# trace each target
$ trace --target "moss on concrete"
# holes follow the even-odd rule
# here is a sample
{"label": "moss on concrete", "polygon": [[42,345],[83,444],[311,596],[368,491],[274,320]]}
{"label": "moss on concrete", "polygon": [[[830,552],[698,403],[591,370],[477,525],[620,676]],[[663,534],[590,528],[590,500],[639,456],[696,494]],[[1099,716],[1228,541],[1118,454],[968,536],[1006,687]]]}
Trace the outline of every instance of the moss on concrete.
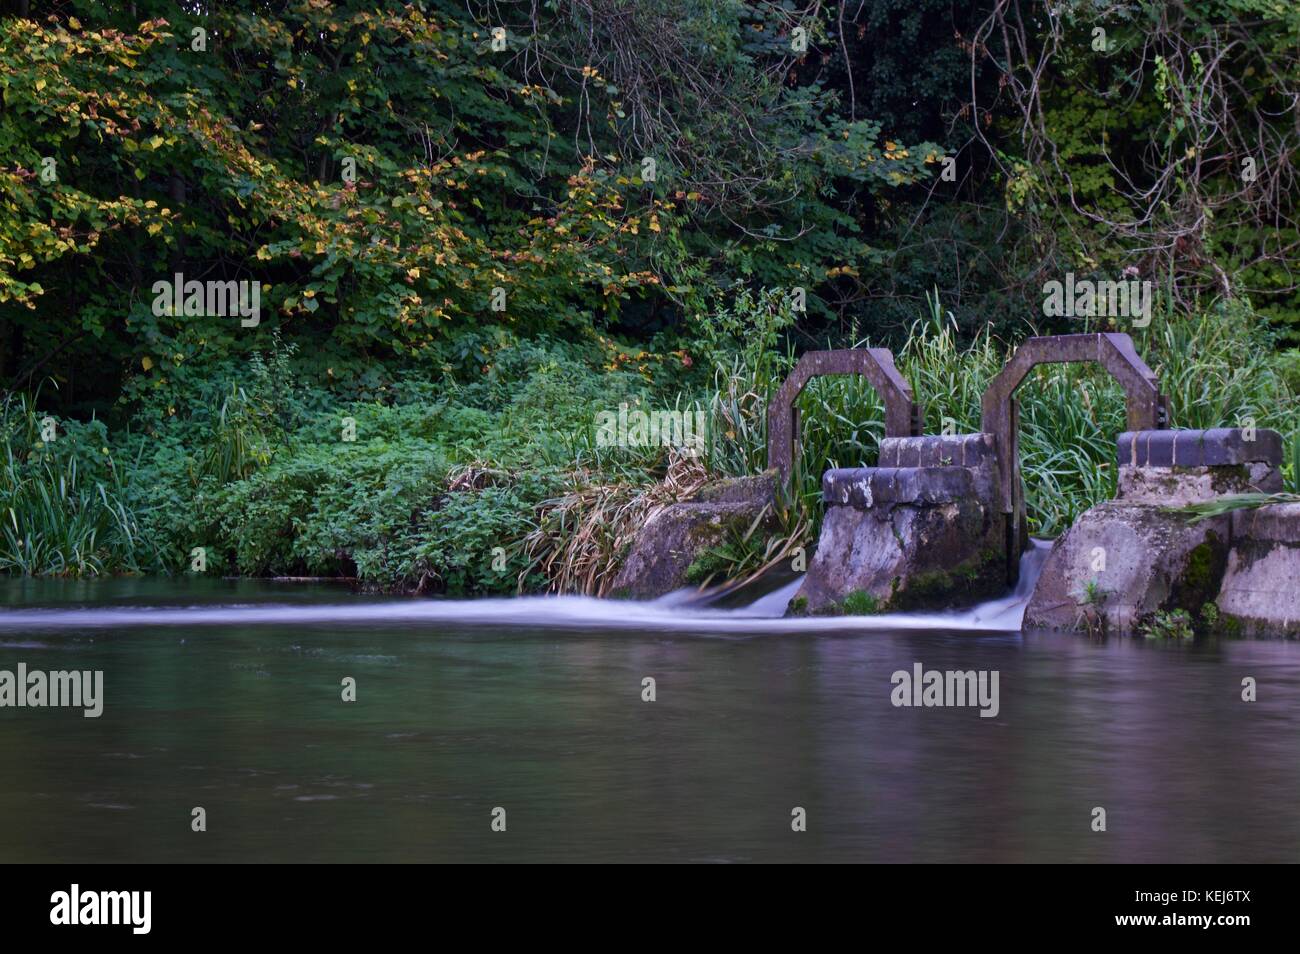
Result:
{"label": "moss on concrete", "polygon": [[1171,592],[1161,609],[1168,611],[1181,610],[1198,616],[1206,605],[1213,603],[1220,589],[1228,558],[1228,546],[1215,531],[1209,531],[1203,541],[1188,551],[1182,571],[1172,583]]}
{"label": "moss on concrete", "polygon": [[1218,466],[1208,468],[1211,474],[1211,486],[1216,494],[1230,494],[1242,492],[1243,486],[1249,486],[1251,476],[1249,467],[1243,463],[1238,465]]}
{"label": "moss on concrete", "polygon": [[895,580],[895,592],[891,595],[890,606],[895,609],[935,608],[970,602],[1002,592],[1006,587],[1005,564],[1001,555],[986,547],[975,557],[949,569],[926,571],[914,574],[909,580],[906,588],[899,591]]}
{"label": "moss on concrete", "polygon": [[718,512],[710,519],[698,523],[687,529],[685,549],[692,555],[692,561],[683,573],[685,581],[692,584],[699,584],[715,575],[727,576],[733,563],[720,549],[720,544],[729,537],[743,537],[750,527],[760,511],[737,508]]}
{"label": "moss on concrete", "polygon": [[883,605],[877,597],[863,590],[856,590],[847,595],[840,605],[840,609],[844,615],[860,616],[875,615],[882,611]]}
{"label": "moss on concrete", "polygon": [[1209,588],[1211,581],[1211,568],[1213,560],[1213,546],[1208,539],[1192,549],[1188,555],[1187,565],[1183,579],[1187,586],[1199,592]]}
{"label": "moss on concrete", "polygon": [[728,561],[712,549],[698,555],[687,568],[684,575],[686,582],[698,585],[716,574],[725,573],[729,566]]}

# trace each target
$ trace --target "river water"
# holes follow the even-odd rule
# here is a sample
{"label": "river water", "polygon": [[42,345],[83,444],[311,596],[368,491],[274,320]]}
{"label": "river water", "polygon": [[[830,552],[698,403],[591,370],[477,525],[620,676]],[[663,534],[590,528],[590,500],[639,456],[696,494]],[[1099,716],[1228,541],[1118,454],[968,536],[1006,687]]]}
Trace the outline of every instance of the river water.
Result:
{"label": "river water", "polygon": [[[679,599],[635,605],[571,598],[463,602],[359,597],[337,587],[212,581],[123,580],[90,582],[0,581],[0,670],[103,670],[104,710],[95,720],[76,709],[0,708],[0,861],[1295,861],[1300,851],[1300,644],[1211,638],[1182,642],[1019,633],[1015,597],[964,615],[793,622],[771,616],[784,594],[737,612],[694,608]],[[999,713],[987,719],[974,707],[900,707],[891,702],[893,672],[925,669],[997,671]],[[1245,677],[1257,680],[1258,701],[1241,700]],[[195,807],[206,811],[206,832],[190,830]],[[356,702],[342,701],[342,680],[355,679]],[[791,830],[796,807],[806,814],[806,831]],[[655,701],[643,701],[644,678],[655,679]],[[505,831],[491,830],[496,808],[505,809]],[[1093,831],[1096,808],[1105,808],[1106,831]]]}

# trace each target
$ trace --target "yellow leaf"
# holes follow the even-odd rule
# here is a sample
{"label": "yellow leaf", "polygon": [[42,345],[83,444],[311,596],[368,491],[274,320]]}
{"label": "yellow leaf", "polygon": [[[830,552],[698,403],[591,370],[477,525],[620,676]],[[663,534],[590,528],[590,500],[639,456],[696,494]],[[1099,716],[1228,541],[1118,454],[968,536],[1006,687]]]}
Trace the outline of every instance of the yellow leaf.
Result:
{"label": "yellow leaf", "polygon": [[35,90],[39,91],[44,89],[46,85],[46,81],[43,79],[38,79],[35,84]]}
{"label": "yellow leaf", "polygon": [[142,368],[146,371],[150,370],[153,366],[153,362],[150,356],[143,356],[141,359]]}

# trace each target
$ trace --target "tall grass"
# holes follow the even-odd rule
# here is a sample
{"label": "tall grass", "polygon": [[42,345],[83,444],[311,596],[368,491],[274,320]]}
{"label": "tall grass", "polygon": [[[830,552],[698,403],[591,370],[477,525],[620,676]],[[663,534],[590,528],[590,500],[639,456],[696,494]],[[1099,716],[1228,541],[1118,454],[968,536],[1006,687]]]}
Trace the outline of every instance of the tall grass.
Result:
{"label": "tall grass", "polygon": [[84,576],[140,569],[137,553],[150,549],[140,537],[138,520],[124,503],[120,476],[102,443],[90,439],[101,435],[94,427],[83,424],[58,435],[54,441],[42,440],[42,421],[30,396],[18,395],[6,398],[0,409],[0,573]]}
{"label": "tall grass", "polygon": [[267,435],[270,416],[244,388],[232,384],[231,390],[222,403],[211,436],[202,452],[200,473],[212,476],[220,484],[246,479],[269,462],[272,456],[270,440]]}

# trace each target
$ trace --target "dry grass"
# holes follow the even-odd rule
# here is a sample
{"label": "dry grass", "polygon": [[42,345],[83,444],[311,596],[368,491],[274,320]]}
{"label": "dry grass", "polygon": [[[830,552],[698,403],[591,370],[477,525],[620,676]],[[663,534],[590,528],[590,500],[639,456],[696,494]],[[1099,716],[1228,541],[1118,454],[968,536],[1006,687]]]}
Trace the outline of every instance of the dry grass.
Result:
{"label": "dry grass", "polygon": [[545,575],[550,592],[605,596],[612,586],[621,561],[638,532],[661,511],[672,504],[693,497],[710,478],[700,458],[684,456],[673,449],[670,454],[666,475],[656,483],[640,484],[624,481],[601,484],[599,475],[585,470],[572,474],[572,489],[562,496],[545,502],[538,512],[538,526],[524,541],[524,550],[529,562],[520,580],[535,570]]}

